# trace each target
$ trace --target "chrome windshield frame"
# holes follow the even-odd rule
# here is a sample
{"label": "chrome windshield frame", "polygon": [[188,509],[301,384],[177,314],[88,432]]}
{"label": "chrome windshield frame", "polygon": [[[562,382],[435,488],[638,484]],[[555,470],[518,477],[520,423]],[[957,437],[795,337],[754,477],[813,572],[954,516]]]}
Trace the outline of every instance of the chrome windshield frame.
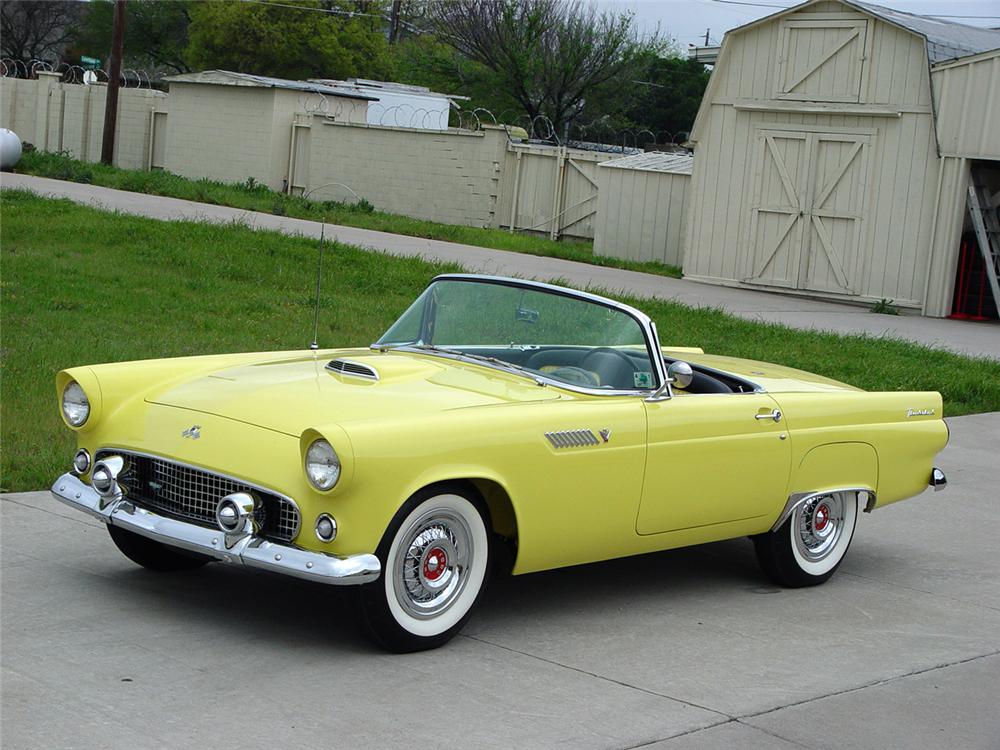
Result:
{"label": "chrome windshield frame", "polygon": [[549,385],[572,392],[605,396],[639,395],[646,396],[657,391],[666,381],[666,368],[655,324],[646,314],[626,304],[595,294],[537,281],[490,275],[449,273],[435,276],[428,286],[439,281],[463,281],[473,283],[485,283],[544,292],[596,304],[625,313],[639,324],[653,368],[656,382],[652,388],[614,390],[586,387],[547,377],[543,374],[520,369],[512,364],[508,366],[458,354],[424,349],[414,345],[397,345],[374,343],[369,348],[378,351],[402,351],[466,362],[530,378],[540,385]]}

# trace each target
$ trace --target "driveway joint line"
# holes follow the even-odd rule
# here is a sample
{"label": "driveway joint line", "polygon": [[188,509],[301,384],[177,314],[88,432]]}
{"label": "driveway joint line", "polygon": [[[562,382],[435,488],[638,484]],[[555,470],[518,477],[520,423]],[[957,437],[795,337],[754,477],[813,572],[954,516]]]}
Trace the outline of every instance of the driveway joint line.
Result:
{"label": "driveway joint line", "polygon": [[[76,523],[87,526],[93,526],[100,523],[99,521],[90,522],[92,521],[84,516],[78,517],[61,514],[49,509],[21,502],[9,496],[9,494],[4,494],[0,496],[0,501],[17,505],[24,508],[41,512]],[[48,490],[38,490],[42,492]]]}
{"label": "driveway joint line", "polygon": [[[955,666],[958,666],[994,656],[1000,655],[999,650],[951,662],[945,663],[915,670],[904,674],[870,682],[863,685],[832,692],[824,695],[810,698],[763,711],[739,716],[733,718],[741,721],[749,719],[755,719],[790,708],[798,707],[829,698],[844,695],[890,684],[907,678],[921,675]],[[756,728],[761,728],[753,724],[747,725]]]}
{"label": "driveway joint line", "polygon": [[466,638],[487,645],[531,658],[594,678],[661,698],[669,700],[725,717],[726,721],[738,719],[736,717],[724,712],[686,700],[627,683],[613,678],[595,673],[534,654],[489,641],[481,637],[467,634],[460,634]]}
{"label": "driveway joint line", "polygon": [[894,588],[898,588],[924,594],[929,596],[943,598],[956,602],[993,611],[1000,612],[1000,608],[979,602],[963,599],[938,592],[934,592],[902,584],[862,575],[857,573],[849,572],[841,572],[842,575],[849,576]]}

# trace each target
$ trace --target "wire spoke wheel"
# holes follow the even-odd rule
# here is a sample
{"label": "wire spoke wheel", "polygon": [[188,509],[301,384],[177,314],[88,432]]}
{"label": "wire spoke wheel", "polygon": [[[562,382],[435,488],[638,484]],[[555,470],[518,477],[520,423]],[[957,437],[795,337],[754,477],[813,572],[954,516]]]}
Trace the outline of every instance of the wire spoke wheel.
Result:
{"label": "wire spoke wheel", "polygon": [[823,583],[831,577],[843,560],[852,541],[863,495],[866,501],[869,495],[863,491],[844,490],[811,496],[795,508],[779,528],[753,537],[757,558],[765,572],[772,580],[781,585],[793,587],[809,586]]}
{"label": "wire spoke wheel", "polygon": [[794,539],[797,550],[806,560],[817,561],[824,559],[835,549],[844,531],[845,515],[844,501],[841,493],[814,498],[795,510],[792,526],[797,532]]}
{"label": "wire spoke wheel", "polygon": [[397,563],[391,574],[396,578],[395,592],[399,604],[413,617],[424,619],[438,615],[448,609],[460,596],[469,579],[468,572],[474,560],[475,552],[472,545],[472,533],[464,519],[456,513],[435,508],[416,520],[404,535],[405,552],[397,558]]}
{"label": "wire spoke wheel", "polygon": [[374,639],[388,649],[399,652],[409,652],[441,646],[460,631],[479,599],[490,569],[490,541],[491,525],[488,511],[482,498],[474,489],[463,483],[442,483],[417,493],[401,508],[387,530],[377,552],[383,566],[381,579],[361,587],[359,593],[363,626]]}

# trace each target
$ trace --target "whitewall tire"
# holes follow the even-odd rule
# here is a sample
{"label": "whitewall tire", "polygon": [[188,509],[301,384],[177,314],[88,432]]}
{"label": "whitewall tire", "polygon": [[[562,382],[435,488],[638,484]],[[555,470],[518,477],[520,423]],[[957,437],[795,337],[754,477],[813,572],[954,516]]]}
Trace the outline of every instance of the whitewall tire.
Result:
{"label": "whitewall tire", "polygon": [[788,587],[799,587],[819,584],[829,579],[843,560],[852,541],[859,512],[860,499],[857,492],[843,491],[816,496],[797,506],[787,519],[777,530],[753,537],[758,560],[766,574],[775,582]]}
{"label": "whitewall tire", "polygon": [[376,552],[383,566],[381,578],[359,589],[362,623],[377,642],[392,651],[409,652],[440,646],[458,633],[469,617],[482,592],[490,570],[490,523],[482,499],[470,487],[448,483],[418,493],[397,513]]}

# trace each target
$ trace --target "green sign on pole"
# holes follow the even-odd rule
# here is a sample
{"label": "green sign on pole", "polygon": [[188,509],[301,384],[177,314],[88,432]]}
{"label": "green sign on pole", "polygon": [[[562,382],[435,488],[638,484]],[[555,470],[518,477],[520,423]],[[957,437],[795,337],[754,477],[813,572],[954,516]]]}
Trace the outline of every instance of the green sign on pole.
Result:
{"label": "green sign on pole", "polygon": [[100,66],[100,59],[92,57],[86,56],[81,56],[80,61],[82,67],[89,69],[98,69]]}

